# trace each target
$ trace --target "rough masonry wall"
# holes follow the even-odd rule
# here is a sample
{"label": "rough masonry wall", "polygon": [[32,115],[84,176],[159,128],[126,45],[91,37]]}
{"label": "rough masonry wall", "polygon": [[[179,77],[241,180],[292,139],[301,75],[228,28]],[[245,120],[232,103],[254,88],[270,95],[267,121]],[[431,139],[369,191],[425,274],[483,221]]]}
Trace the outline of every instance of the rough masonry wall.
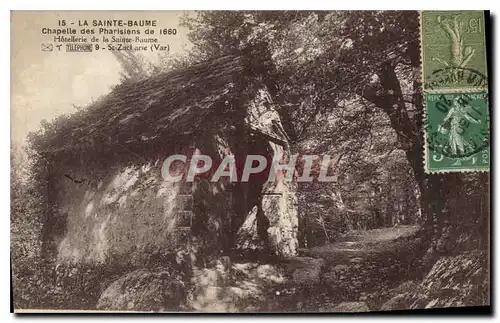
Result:
{"label": "rough masonry wall", "polygon": [[177,218],[175,214],[179,194],[181,190],[181,184],[163,181],[159,171],[161,162],[157,161],[140,165],[133,165],[116,170],[110,170],[110,175],[89,180],[92,173],[90,169],[86,174],[82,171],[66,171],[73,179],[86,178],[84,182],[78,183],[64,176],[58,176],[59,195],[56,212],[67,219],[65,233],[58,239],[57,250],[58,260],[66,262],[104,263],[111,257],[141,258],[141,253],[160,251],[173,247],[176,237]]}

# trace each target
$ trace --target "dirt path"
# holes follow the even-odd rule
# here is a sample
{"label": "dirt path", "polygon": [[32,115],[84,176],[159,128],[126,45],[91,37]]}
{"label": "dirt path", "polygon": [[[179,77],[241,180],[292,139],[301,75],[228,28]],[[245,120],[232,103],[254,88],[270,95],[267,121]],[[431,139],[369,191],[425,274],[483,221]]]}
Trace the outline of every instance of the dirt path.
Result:
{"label": "dirt path", "polygon": [[402,226],[368,230],[354,230],[347,233],[336,241],[335,243],[312,248],[308,250],[308,253],[312,255],[321,255],[327,253],[348,252],[361,252],[365,253],[382,252],[389,250],[395,247],[393,242],[398,239],[408,237],[413,235],[421,228],[415,224],[414,226]]}
{"label": "dirt path", "polygon": [[412,237],[419,231],[420,227],[416,225],[409,226],[401,226],[377,229],[369,230],[354,230],[349,232],[343,236],[334,243],[312,248],[304,251],[304,255],[315,258],[330,258],[334,259],[339,256],[342,259],[353,257],[369,257],[379,253],[389,253],[398,251],[406,241],[406,238]]}
{"label": "dirt path", "polygon": [[377,304],[369,297],[380,291],[388,291],[402,281],[408,280],[410,266],[405,260],[408,253],[414,256],[411,247],[420,228],[416,226],[402,226],[390,228],[364,231],[360,230],[350,232],[332,244],[305,250],[301,256],[276,260],[272,264],[263,259],[256,262],[232,262],[228,259],[218,260],[208,268],[198,268],[193,274],[193,285],[188,308],[203,311],[280,312],[331,312],[348,311],[355,312],[379,309],[381,304]]}
{"label": "dirt path", "polygon": [[[419,246],[417,234],[420,226],[399,226],[395,227],[370,230],[357,230],[349,232],[334,243],[302,251],[302,257],[291,258],[286,265],[287,275],[291,278],[284,289],[277,289],[277,296],[273,299],[279,307],[286,307],[291,311],[333,311],[341,303],[350,302],[352,306],[360,306],[366,309],[370,306],[369,295],[374,293],[392,288],[407,280],[413,275],[411,259],[414,259],[415,249]],[[322,261],[321,268],[317,266],[318,260]]]}

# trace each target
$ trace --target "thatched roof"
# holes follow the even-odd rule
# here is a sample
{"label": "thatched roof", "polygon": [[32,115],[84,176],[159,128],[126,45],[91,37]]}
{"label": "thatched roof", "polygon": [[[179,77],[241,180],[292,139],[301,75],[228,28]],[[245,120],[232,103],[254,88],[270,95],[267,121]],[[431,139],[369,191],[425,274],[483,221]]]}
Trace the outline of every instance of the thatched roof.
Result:
{"label": "thatched roof", "polygon": [[251,98],[259,83],[259,77],[267,64],[260,64],[248,54],[226,56],[194,65],[184,69],[159,75],[134,83],[125,83],[116,87],[106,96],[86,109],[71,116],[59,125],[54,125],[55,133],[45,140],[46,152],[55,152],[93,150],[102,150],[115,144],[126,145],[130,143],[153,140],[167,136],[188,136],[201,129],[208,131],[204,124],[215,118],[218,124],[225,122],[232,123],[244,113],[244,103]]}

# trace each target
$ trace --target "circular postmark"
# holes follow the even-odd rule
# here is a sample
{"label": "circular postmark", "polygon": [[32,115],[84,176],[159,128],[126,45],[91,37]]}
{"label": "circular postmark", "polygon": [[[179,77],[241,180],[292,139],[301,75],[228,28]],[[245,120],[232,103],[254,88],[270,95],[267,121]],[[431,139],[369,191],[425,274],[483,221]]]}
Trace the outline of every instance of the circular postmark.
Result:
{"label": "circular postmark", "polygon": [[446,88],[486,88],[488,84],[486,76],[477,70],[469,68],[453,67],[447,67],[433,71],[424,81],[424,88],[427,90],[436,90]]}
{"label": "circular postmark", "polygon": [[429,150],[446,157],[453,158],[468,158],[480,152],[489,146],[489,131],[488,114],[487,93],[456,93],[440,94],[436,93],[434,94],[426,94],[427,107],[428,111],[427,122],[427,143]]}

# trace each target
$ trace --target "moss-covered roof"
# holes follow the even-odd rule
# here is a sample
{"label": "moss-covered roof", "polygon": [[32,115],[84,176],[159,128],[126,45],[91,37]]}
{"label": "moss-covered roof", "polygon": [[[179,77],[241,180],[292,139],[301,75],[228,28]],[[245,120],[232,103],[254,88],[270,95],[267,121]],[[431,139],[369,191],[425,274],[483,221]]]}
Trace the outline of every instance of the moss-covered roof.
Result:
{"label": "moss-covered roof", "polygon": [[216,123],[225,122],[232,123],[244,115],[244,102],[252,98],[252,92],[256,90],[260,82],[259,77],[266,65],[257,63],[257,59],[244,53],[236,55],[230,55],[193,65],[187,68],[157,75],[135,83],[127,82],[116,87],[107,95],[84,110],[51,124],[52,134],[45,134],[41,149],[46,152],[77,151],[93,150],[93,146],[101,150],[105,147],[112,147],[116,144],[125,145],[175,135],[189,135],[197,131],[209,131],[206,126],[208,120],[218,119]]}

